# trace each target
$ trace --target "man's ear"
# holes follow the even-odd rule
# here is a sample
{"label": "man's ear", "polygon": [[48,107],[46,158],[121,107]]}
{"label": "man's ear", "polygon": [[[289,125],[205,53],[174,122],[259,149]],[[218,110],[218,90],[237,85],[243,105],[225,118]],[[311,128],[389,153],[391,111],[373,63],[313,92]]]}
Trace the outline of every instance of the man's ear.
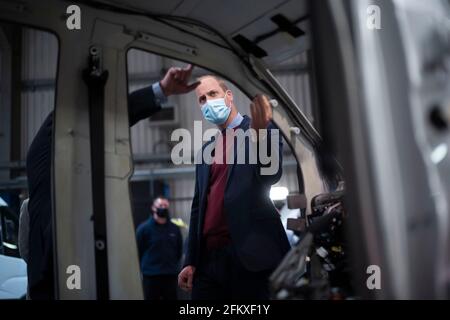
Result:
{"label": "man's ear", "polygon": [[231,105],[232,102],[233,103],[234,98],[233,95],[232,91],[228,89],[225,94],[226,94],[227,98]]}
{"label": "man's ear", "polygon": [[230,99],[232,102],[234,99],[233,92],[230,90],[228,90]]}

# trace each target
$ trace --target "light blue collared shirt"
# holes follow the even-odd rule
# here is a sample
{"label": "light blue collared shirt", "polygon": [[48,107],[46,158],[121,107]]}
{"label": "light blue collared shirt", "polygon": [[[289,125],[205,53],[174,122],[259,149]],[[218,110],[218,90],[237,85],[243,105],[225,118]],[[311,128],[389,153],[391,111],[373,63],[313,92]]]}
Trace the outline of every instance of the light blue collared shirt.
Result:
{"label": "light blue collared shirt", "polygon": [[168,106],[167,101],[168,103],[168,99],[165,95],[161,87],[159,82],[157,82],[152,85],[152,89],[154,94],[156,103],[162,107],[163,108],[167,107]]}
{"label": "light blue collared shirt", "polygon": [[241,123],[243,120],[243,116],[238,112],[236,116],[234,118],[229,124],[227,127],[228,128],[232,129],[238,127]]}

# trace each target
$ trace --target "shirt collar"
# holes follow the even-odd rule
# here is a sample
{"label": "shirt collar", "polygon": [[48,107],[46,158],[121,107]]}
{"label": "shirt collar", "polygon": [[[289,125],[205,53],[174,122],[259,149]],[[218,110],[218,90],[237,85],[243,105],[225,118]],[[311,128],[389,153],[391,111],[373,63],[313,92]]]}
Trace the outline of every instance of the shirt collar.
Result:
{"label": "shirt collar", "polygon": [[233,129],[239,126],[241,123],[243,119],[243,116],[238,112],[236,116],[234,118],[229,124],[226,128]]}

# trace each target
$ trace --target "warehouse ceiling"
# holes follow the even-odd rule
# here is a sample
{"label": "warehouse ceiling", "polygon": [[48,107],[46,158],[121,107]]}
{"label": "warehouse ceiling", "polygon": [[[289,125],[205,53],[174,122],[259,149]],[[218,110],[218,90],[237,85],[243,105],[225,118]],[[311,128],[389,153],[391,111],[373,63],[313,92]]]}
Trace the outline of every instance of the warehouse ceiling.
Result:
{"label": "warehouse ceiling", "polygon": [[270,63],[276,60],[281,61],[309,48],[309,28],[307,0],[263,0],[253,1],[231,0],[169,0],[159,1],[137,0],[95,0],[98,2],[114,6],[153,14],[182,17],[192,19],[208,25],[228,38],[234,44],[258,57],[267,59]]}

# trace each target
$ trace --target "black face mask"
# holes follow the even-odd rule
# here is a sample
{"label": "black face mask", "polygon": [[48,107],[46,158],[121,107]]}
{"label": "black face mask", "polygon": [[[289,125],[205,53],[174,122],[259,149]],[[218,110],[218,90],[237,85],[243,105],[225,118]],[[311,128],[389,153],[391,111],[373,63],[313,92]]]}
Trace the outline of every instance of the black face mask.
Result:
{"label": "black face mask", "polygon": [[167,218],[169,216],[169,212],[167,208],[156,208],[156,215],[157,213],[158,217],[163,218]]}

